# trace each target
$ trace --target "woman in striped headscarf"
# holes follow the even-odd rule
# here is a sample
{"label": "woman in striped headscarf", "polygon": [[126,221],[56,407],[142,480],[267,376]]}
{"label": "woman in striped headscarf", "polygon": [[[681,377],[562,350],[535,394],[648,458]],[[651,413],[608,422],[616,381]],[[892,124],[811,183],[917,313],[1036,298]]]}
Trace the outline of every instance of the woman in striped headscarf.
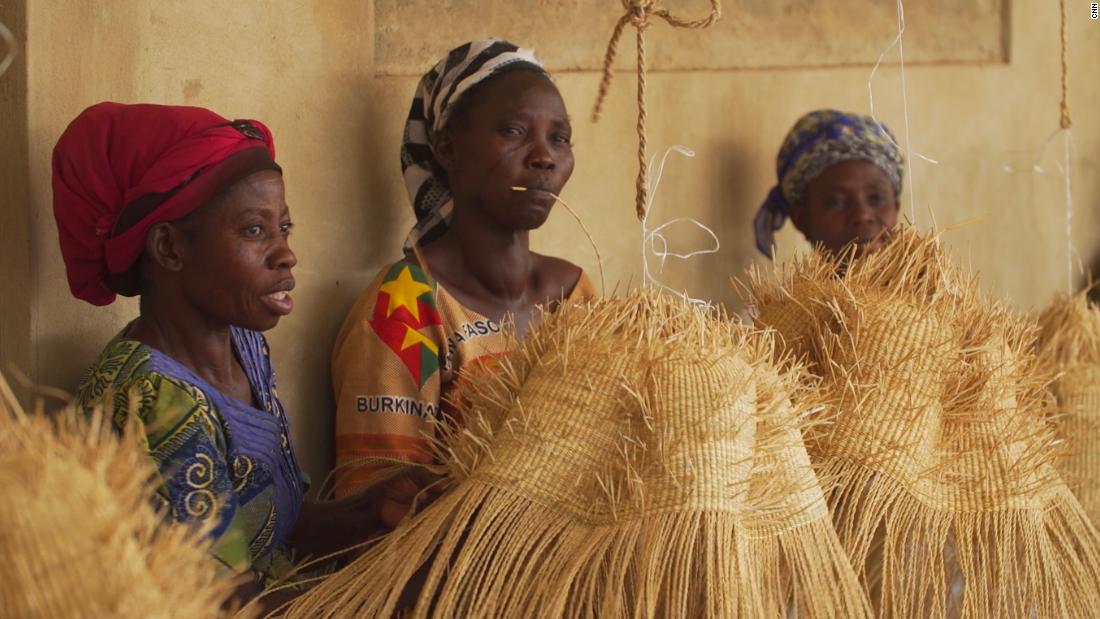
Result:
{"label": "woman in striped headscarf", "polygon": [[854,244],[857,253],[873,249],[882,243],[897,220],[902,179],[903,156],[895,138],[888,128],[871,117],[827,109],[810,112],[799,119],[787,135],[777,158],[777,183],[758,212],[754,221],[757,248],[770,258],[774,243],[773,235],[788,217],[811,244],[836,255]]}
{"label": "woman in striped headscarf", "polygon": [[465,43],[453,50],[420,79],[407,120],[401,150],[402,169],[417,222],[406,239],[404,258],[383,268],[350,311],[335,344],[332,361],[333,380],[337,403],[336,437],[338,497],[379,485],[386,487],[379,509],[381,520],[392,528],[410,509],[414,496],[433,479],[411,464],[431,462],[426,436],[431,420],[447,413],[446,399],[453,396],[462,367],[475,363],[489,363],[507,347],[499,324],[508,319],[522,335],[536,318],[536,306],[592,296],[595,288],[578,266],[530,251],[529,232],[543,225],[574,167],[569,117],[559,91],[531,51],[498,39]]}

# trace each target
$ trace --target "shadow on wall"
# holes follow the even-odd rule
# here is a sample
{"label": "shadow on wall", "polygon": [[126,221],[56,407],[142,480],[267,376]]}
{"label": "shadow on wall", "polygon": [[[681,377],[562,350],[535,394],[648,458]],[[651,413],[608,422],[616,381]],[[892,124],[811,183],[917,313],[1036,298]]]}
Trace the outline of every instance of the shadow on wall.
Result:
{"label": "shadow on wall", "polygon": [[[666,288],[724,307],[731,314],[739,313],[743,305],[730,281],[731,277],[741,277],[756,255],[751,222],[759,201],[754,188],[760,184],[754,181],[762,162],[746,145],[732,138],[712,140],[698,150],[696,160],[688,160],[674,153],[669,156],[646,226],[652,236],[645,249],[651,277]],[[677,197],[695,192],[700,205],[692,210],[677,202]],[[663,151],[658,151],[654,156],[657,163],[653,169],[659,169]],[[719,249],[713,252],[714,241],[707,229],[717,237]],[[663,250],[669,254],[663,261],[660,254]],[[686,260],[674,254],[691,255]]]}
{"label": "shadow on wall", "polygon": [[1100,252],[1096,252],[1086,265],[1086,271],[1080,285],[1081,287],[1092,286],[1088,291],[1087,296],[1092,305],[1100,306],[1100,282],[1096,282],[1100,276]]}
{"label": "shadow on wall", "polygon": [[[405,197],[401,185],[397,152],[383,152],[383,147],[391,144],[386,133],[393,121],[374,93],[380,90],[379,81],[367,75],[347,74],[340,78],[352,86],[339,88],[340,95],[326,105],[333,118],[345,117],[331,124],[331,134],[315,143],[334,146],[332,152],[319,151],[308,156],[333,158],[331,166],[321,172],[321,184],[332,183],[334,187],[318,187],[316,194],[304,196],[311,203],[298,210],[296,218],[302,223],[299,255],[308,254],[296,270],[301,300],[287,324],[279,326],[271,335],[278,356],[275,360],[300,459],[313,480],[311,494],[316,495],[332,487],[324,483],[334,464],[334,431],[335,407],[330,377],[330,359],[333,342],[351,306],[382,265],[397,258],[406,230]],[[339,199],[349,196],[360,203],[340,205],[324,204],[327,196]],[[357,110],[357,117],[347,118],[347,110]]]}
{"label": "shadow on wall", "polygon": [[707,279],[699,283],[703,289],[721,291],[714,301],[722,303],[731,314],[743,310],[743,305],[730,282],[731,277],[742,278],[747,268],[757,257],[752,221],[757,209],[764,196],[759,194],[759,175],[766,159],[759,153],[748,150],[743,142],[731,141],[719,142],[715,149],[717,162],[715,193],[711,200],[710,220],[716,223],[714,229],[723,243],[720,252],[712,256],[715,268],[708,268],[703,276]]}
{"label": "shadow on wall", "polygon": [[[102,339],[83,337],[73,337],[72,332],[58,333],[40,337],[36,344],[40,357],[51,359],[80,360],[77,365],[68,364],[63,378],[59,377],[59,368],[54,366],[44,370],[40,369],[33,373],[27,373],[27,368],[16,368],[31,377],[32,383],[47,389],[59,389],[71,395],[75,394],[78,386],[83,381],[87,370],[101,354],[112,336]],[[91,320],[99,317],[94,313],[98,309],[89,305],[86,310]],[[75,329],[74,332],[85,333],[84,329]],[[10,368],[0,368],[6,371]]]}
{"label": "shadow on wall", "polygon": [[[368,278],[373,277],[374,271],[386,262],[397,259],[405,236],[408,206],[400,171],[399,152],[384,147],[391,143],[381,137],[381,128],[391,126],[394,120],[388,117],[378,97],[368,95],[356,103],[362,108],[364,133],[353,139],[358,146],[354,161],[364,164],[358,172],[356,195],[363,195],[366,201],[353,211],[359,219],[347,223],[354,236],[359,236],[359,244],[351,254],[355,257],[351,269],[369,268]],[[382,88],[378,80],[372,86],[365,80],[359,80],[365,82],[359,92],[371,93]],[[350,308],[351,303],[368,281],[363,281],[350,298],[345,311]]]}
{"label": "shadow on wall", "polygon": [[[1084,287],[1100,280],[1100,248],[1090,256],[1085,264],[1086,272],[1080,279],[1079,286]],[[1077,177],[1085,177],[1079,181],[1082,186],[1076,189],[1080,195],[1097,195],[1100,191],[1100,174],[1081,174]],[[1100,170],[1100,151],[1095,159],[1084,158],[1080,163],[1082,170]],[[1088,297],[1092,303],[1100,306],[1100,283],[1089,290]],[[1076,208],[1084,207],[1087,212],[1100,212],[1100,203],[1080,205]],[[1089,231],[1093,234],[1085,242],[1085,246],[1096,246],[1094,231]],[[1076,239],[1078,243],[1082,242],[1079,234]]]}

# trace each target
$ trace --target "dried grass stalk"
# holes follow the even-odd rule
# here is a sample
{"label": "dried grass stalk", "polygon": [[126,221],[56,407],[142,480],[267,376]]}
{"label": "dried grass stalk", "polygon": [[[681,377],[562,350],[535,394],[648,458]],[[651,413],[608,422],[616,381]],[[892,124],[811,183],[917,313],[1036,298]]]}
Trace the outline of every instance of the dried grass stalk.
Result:
{"label": "dried grass stalk", "polygon": [[1039,317],[1038,351],[1043,367],[1053,376],[1057,377],[1052,386],[1058,405],[1058,415],[1054,418],[1060,435],[1067,443],[1067,457],[1059,464],[1059,470],[1089,515],[1094,525],[1100,525],[1100,308],[1090,305],[1084,292],[1071,297],[1059,296]]}
{"label": "dried grass stalk", "polygon": [[217,578],[202,531],[167,524],[153,506],[152,464],[133,436],[120,437],[111,430],[110,415],[98,410],[89,415],[67,408],[54,414],[25,414],[0,375],[0,521],[0,545],[5,559],[0,563],[0,616],[27,618],[90,617],[207,619],[231,615],[219,610],[234,585],[231,580]]}
{"label": "dried grass stalk", "polygon": [[548,316],[492,370],[470,375],[456,402],[464,422],[441,425],[437,449],[455,484],[440,499],[290,607],[287,617],[389,616],[408,600],[415,616],[512,617],[781,617],[793,613],[804,617],[869,616],[868,603],[832,529],[824,497],[799,434],[813,393],[800,385],[798,369],[776,370],[772,338],[699,310],[687,302],[648,290],[562,309]]}
{"label": "dried grass stalk", "polygon": [[1050,400],[1029,343],[1035,335],[1027,323],[979,292],[974,276],[955,266],[932,236],[906,229],[883,250],[847,263],[846,269],[820,253],[798,258],[771,277],[759,271],[750,274],[748,286],[762,324],[776,329],[819,378],[835,420],[806,437],[809,451],[820,476],[836,482],[828,495],[837,532],[881,617],[1088,617],[1100,615],[1100,538],[1054,467],[1060,445],[1046,417]]}

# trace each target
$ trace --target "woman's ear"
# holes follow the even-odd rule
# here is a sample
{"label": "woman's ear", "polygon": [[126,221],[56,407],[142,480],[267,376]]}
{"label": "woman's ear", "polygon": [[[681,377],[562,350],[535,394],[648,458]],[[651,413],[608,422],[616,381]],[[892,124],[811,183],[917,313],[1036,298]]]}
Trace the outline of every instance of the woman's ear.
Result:
{"label": "woman's ear", "polygon": [[449,127],[445,127],[436,133],[432,142],[432,151],[437,162],[444,172],[451,172],[457,169],[457,163],[458,159],[455,152],[455,148],[454,137],[452,131]]}
{"label": "woman's ear", "polygon": [[151,227],[146,236],[146,254],[152,263],[170,272],[178,272],[183,269],[185,252],[184,243],[184,234],[174,224],[167,222],[160,222]]}
{"label": "woman's ear", "polygon": [[791,205],[789,212],[789,217],[796,228],[805,235],[806,233],[805,227],[807,214],[804,201],[801,200]]}

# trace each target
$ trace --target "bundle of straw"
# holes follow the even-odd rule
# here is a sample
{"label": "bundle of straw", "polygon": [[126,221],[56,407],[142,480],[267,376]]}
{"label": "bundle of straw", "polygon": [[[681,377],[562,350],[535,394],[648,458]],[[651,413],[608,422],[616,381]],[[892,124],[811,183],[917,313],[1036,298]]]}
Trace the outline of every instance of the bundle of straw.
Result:
{"label": "bundle of straw", "polygon": [[776,370],[772,339],[668,295],[640,291],[623,298],[566,307],[549,316],[492,369],[468,376],[465,391],[455,400],[464,423],[440,427],[439,455],[455,484],[440,499],[291,606],[287,617],[388,616],[409,601],[414,616],[511,617],[694,617],[869,616],[868,603],[837,539],[800,434],[812,393],[799,386],[798,369]]}
{"label": "bundle of straw", "polygon": [[807,437],[810,454],[820,475],[837,483],[828,494],[837,532],[881,617],[997,616],[1088,617],[1100,614],[1100,538],[1054,467],[1059,442],[1047,420],[1049,397],[1029,343],[1034,334],[1026,322],[980,293],[975,278],[953,264],[933,236],[903,229],[886,249],[844,264],[817,253],[796,259],[772,278],[758,271],[750,273],[749,287],[763,324],[790,332],[784,338],[820,378],[822,391],[836,415],[833,423]]}
{"label": "bundle of straw", "polygon": [[1068,447],[1067,457],[1060,463],[1059,470],[1082,504],[1094,524],[1100,526],[1100,309],[1089,304],[1086,292],[1071,297],[1060,296],[1040,315],[1038,349],[1042,364],[1050,374],[1057,377],[1052,387],[1058,403],[1057,426]]}
{"label": "bundle of straw", "polygon": [[209,619],[229,615],[220,609],[234,586],[228,579],[218,579],[201,531],[169,524],[153,508],[152,464],[134,437],[120,437],[111,431],[110,417],[99,410],[88,416],[70,409],[51,414],[25,414],[0,375],[0,521],[0,545],[4,555],[0,565],[0,616],[26,619],[80,617]]}

